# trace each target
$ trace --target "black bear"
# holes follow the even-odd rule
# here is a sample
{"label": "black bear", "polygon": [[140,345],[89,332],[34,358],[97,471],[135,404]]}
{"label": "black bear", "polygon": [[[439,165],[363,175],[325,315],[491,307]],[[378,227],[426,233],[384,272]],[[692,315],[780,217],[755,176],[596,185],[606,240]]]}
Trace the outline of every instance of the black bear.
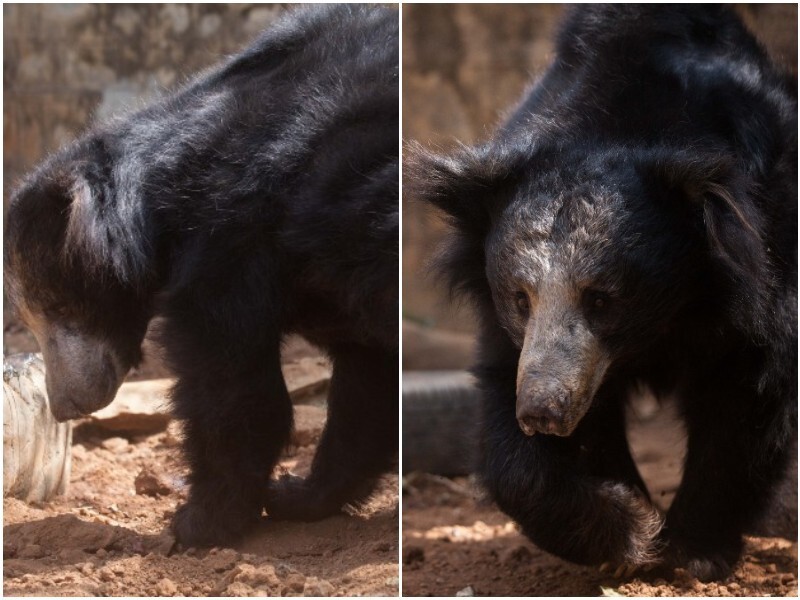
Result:
{"label": "black bear", "polygon": [[[96,128],[41,165],[14,194],[8,211],[4,243],[6,292],[36,336],[44,355],[48,393],[55,416],[64,421],[109,404],[128,369],[140,360],[140,346],[150,319],[161,316],[160,342],[177,379],[172,395],[173,412],[185,422],[185,452],[191,471],[189,501],[176,512],[173,529],[183,545],[232,544],[267,511],[271,518],[318,519],[367,498],[377,477],[394,464],[398,443],[398,92],[398,13],[393,8],[346,5],[297,9],[279,21],[248,48],[151,107]],[[334,365],[327,423],[308,478],[269,479],[292,426],[292,406],[280,369],[281,336],[294,331],[328,351]]]}
{"label": "black bear", "polygon": [[[539,547],[578,564],[613,565],[620,574],[643,566],[684,567],[703,580],[726,576],[742,551],[742,534],[763,509],[785,469],[787,453],[797,433],[797,120],[796,81],[775,68],[732,10],[720,5],[579,6],[570,11],[557,38],[555,59],[549,70],[488,142],[440,156],[416,147],[408,163],[410,194],[440,207],[453,226],[439,263],[452,288],[470,297],[480,318],[479,357],[475,371],[484,394],[482,477],[494,499]],[[624,427],[623,405],[630,389],[643,382],[659,394],[677,393],[689,436],[681,488],[665,516],[654,508],[630,454]]]}

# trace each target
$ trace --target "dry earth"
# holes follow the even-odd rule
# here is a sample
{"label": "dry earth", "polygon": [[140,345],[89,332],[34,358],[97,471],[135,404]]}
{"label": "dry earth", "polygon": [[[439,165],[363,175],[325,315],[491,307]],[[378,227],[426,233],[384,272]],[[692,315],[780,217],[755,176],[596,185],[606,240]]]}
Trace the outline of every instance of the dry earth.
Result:
{"label": "dry earth", "polygon": [[[397,476],[386,476],[368,504],[347,514],[314,523],[272,522],[268,519],[234,549],[179,550],[167,528],[176,506],[186,498],[185,471],[179,453],[180,431],[177,423],[171,422],[167,430],[146,436],[107,435],[95,426],[75,429],[71,481],[67,494],[44,504],[28,504],[17,499],[4,498],[4,596],[191,596],[208,595],[253,596],[261,595],[364,596],[398,595]],[[295,408],[301,412],[293,442],[278,468],[300,474],[307,473],[324,420],[324,410],[318,398]],[[288,348],[287,355],[293,360],[310,354],[302,345]],[[163,375],[155,366],[149,371]],[[145,367],[139,378],[149,374]]]}
{"label": "dry earth", "polygon": [[453,596],[457,594],[481,596],[592,596],[611,595],[634,596],[797,596],[797,543],[780,538],[748,537],[745,557],[732,576],[720,583],[701,583],[684,572],[676,571],[672,580],[638,576],[622,581],[591,568],[577,566],[554,557],[538,549],[525,538],[510,519],[478,494],[473,483],[466,479],[446,479],[428,475],[413,475],[405,479],[403,503],[403,596]]}

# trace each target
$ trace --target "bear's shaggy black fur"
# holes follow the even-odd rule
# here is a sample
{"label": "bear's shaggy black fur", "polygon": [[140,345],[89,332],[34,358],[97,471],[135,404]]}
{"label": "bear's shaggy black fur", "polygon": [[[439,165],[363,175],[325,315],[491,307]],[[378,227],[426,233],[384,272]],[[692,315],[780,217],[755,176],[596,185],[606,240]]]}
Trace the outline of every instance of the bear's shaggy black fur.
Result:
{"label": "bear's shaggy black fur", "polygon": [[[371,491],[376,477],[393,465],[397,449],[398,289],[398,11],[362,5],[294,9],[244,51],[148,109],[98,127],[45,162],[15,193],[8,212],[5,239],[6,290],[39,340],[47,366],[52,411],[61,419],[74,417],[108,403],[128,369],[140,359],[140,345],[151,317],[163,318],[160,340],[178,380],[171,397],[175,413],[186,425],[185,452],[192,471],[190,500],[176,512],[173,528],[184,545],[230,544],[260,519],[264,507],[272,518],[318,519],[337,512],[347,503],[361,502]],[[294,331],[328,351],[334,364],[327,424],[308,479],[269,479],[292,426],[292,406],[280,369],[281,336]]]}
{"label": "bear's shaggy black fur", "polygon": [[[582,565],[611,563],[623,571],[650,564],[686,567],[703,580],[725,576],[741,554],[743,533],[762,511],[785,468],[787,452],[796,436],[797,372],[797,123],[796,82],[778,71],[732,11],[720,5],[582,6],[571,10],[560,33],[553,65],[489,142],[441,157],[417,148],[409,163],[411,194],[435,204],[447,214],[453,227],[441,264],[454,289],[470,296],[482,321],[477,377],[485,394],[483,480],[496,501],[538,546]],[[651,505],[626,443],[623,406],[630,389],[640,384],[679,396],[689,435],[682,484],[666,516]]]}

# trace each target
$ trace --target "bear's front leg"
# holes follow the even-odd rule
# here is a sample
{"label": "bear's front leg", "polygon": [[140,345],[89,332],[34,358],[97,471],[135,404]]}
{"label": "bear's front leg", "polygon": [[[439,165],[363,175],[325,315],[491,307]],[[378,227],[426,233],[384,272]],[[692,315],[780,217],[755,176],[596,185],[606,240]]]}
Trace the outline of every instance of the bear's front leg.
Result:
{"label": "bear's front leg", "polygon": [[266,498],[266,509],[270,518],[312,521],[339,513],[345,504],[356,504],[367,498],[372,491],[378,477],[393,466],[398,446],[398,354],[377,348],[349,345],[330,349],[333,360],[333,373],[328,401],[328,419],[308,477],[304,479],[298,477],[286,476],[272,483]]}
{"label": "bear's front leg", "polygon": [[646,490],[630,455],[625,436],[623,408],[620,402],[597,402],[569,438],[537,433],[529,437],[521,431],[515,416],[515,375],[512,369],[500,370],[490,376],[487,368],[480,379],[485,396],[483,478],[498,506],[517,521],[526,535],[539,547],[557,556],[576,563],[599,566],[609,562],[623,571],[651,565],[657,561],[659,548],[658,535],[663,523],[662,517],[649,501]]}
{"label": "bear's front leg", "polygon": [[[708,581],[726,577],[740,557],[743,545],[742,536],[763,512],[768,504],[776,487],[785,474],[792,442],[796,435],[797,414],[793,405],[796,394],[787,394],[788,400],[756,394],[754,385],[743,384],[741,377],[733,373],[721,375],[705,371],[705,378],[691,386],[692,398],[684,400],[684,412],[689,436],[682,483],[667,514],[666,526],[662,534],[665,544],[664,556],[667,566],[686,568],[700,580]],[[746,367],[735,369],[739,375],[747,372]]]}
{"label": "bear's front leg", "polygon": [[195,354],[192,364],[179,373],[179,380],[173,392],[173,403],[176,415],[184,421],[186,440],[183,448],[191,470],[190,479],[191,487],[188,502],[179,508],[174,518],[173,527],[177,540],[185,546],[228,545],[234,543],[260,519],[263,506],[263,493],[270,475],[282,449],[288,441],[292,422],[292,404],[281,373],[277,339],[273,352],[250,357],[250,363],[225,364],[219,357],[203,359]]}

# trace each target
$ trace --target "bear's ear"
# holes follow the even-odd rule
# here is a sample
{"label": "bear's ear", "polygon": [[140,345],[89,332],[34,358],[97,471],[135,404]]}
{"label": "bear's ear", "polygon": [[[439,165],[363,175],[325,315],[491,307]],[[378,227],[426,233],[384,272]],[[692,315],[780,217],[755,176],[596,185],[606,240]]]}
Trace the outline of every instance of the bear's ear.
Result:
{"label": "bear's ear", "polygon": [[71,199],[65,239],[65,254],[79,261],[87,270],[100,275],[109,274],[123,284],[138,285],[147,277],[152,266],[152,242],[147,220],[147,213],[138,186],[127,189],[113,178],[109,156],[97,148],[92,148],[90,153],[73,162],[69,169],[68,193]]}
{"label": "bear's ear", "polygon": [[667,202],[679,203],[677,207],[696,220],[700,217],[711,257],[720,266],[730,279],[740,311],[754,315],[759,313],[770,284],[770,268],[767,245],[764,239],[764,217],[755,198],[756,188],[732,158],[716,155],[686,155],[670,153],[649,161],[646,169],[652,184],[657,185]]}
{"label": "bear's ear", "polygon": [[512,183],[521,166],[528,160],[530,153],[515,146],[460,146],[456,151],[446,155],[434,153],[413,142],[406,146],[404,170],[404,193],[408,199],[425,201],[437,207],[445,213],[459,229],[470,231],[485,231],[493,216],[503,189]]}

